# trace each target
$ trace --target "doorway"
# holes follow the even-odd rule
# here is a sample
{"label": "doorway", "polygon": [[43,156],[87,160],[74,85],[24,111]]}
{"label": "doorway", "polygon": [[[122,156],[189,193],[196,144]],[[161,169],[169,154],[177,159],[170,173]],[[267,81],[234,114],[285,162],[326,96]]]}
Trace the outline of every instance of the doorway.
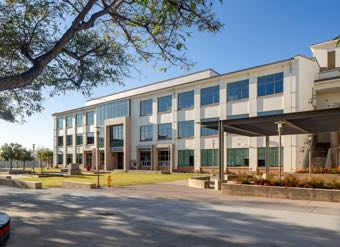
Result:
{"label": "doorway", "polygon": [[124,169],[124,153],[122,152],[118,152],[117,161],[117,168],[120,169]]}

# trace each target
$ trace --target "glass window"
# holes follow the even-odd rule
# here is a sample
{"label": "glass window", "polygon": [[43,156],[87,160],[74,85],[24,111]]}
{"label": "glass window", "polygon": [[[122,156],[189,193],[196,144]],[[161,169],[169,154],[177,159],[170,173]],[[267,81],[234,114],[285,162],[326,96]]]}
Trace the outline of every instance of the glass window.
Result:
{"label": "glass window", "polygon": [[63,136],[58,136],[58,146],[63,146]]}
{"label": "glass window", "polygon": [[76,113],[76,126],[82,126],[83,124],[83,114],[82,113],[78,113],[77,115]]}
{"label": "glass window", "polygon": [[[209,136],[218,135],[218,128],[216,125],[216,129],[214,129],[203,127],[203,125],[201,125],[201,136]],[[210,118],[206,119],[202,119],[201,122],[217,121],[220,119],[218,118]]]}
{"label": "glass window", "polygon": [[178,138],[189,137],[193,137],[194,135],[194,121],[192,120],[188,121],[184,121],[178,122]]}
{"label": "glass window", "polygon": [[104,147],[104,129],[105,128],[101,127],[99,129],[99,146],[100,148]]}
{"label": "glass window", "polygon": [[243,166],[249,166],[249,148],[228,148],[227,151],[227,165],[228,167]]}
{"label": "glass window", "polygon": [[228,121],[229,120],[236,119],[240,119],[249,118],[249,114],[237,114],[235,115],[231,115],[227,116]]}
{"label": "glass window", "polygon": [[140,129],[140,141],[152,141],[153,137],[153,130],[152,125],[149,125],[145,126],[141,126]]}
{"label": "glass window", "polygon": [[140,101],[140,116],[145,116],[152,115],[152,106],[153,100],[151,99],[147,100]]}
{"label": "glass window", "polygon": [[64,128],[63,124],[63,120],[65,119],[61,118],[57,118],[57,129],[63,129]]}
{"label": "glass window", "polygon": [[178,110],[188,109],[194,107],[194,91],[190,91],[188,92],[179,93],[178,95]]}
{"label": "glass window", "polygon": [[178,150],[178,166],[194,166],[194,150]]}
{"label": "glass window", "polygon": [[78,165],[83,164],[83,154],[79,153],[77,153],[76,156],[76,162]]}
{"label": "glass window", "polygon": [[57,159],[57,163],[59,164],[63,164],[63,154],[58,154]]}
{"label": "glass window", "polygon": [[258,112],[257,115],[260,116],[265,116],[274,115],[283,114],[283,110],[271,110],[273,111],[268,111]]}
{"label": "glass window", "polygon": [[70,164],[73,163],[73,155],[71,154],[67,154],[66,157],[66,164]]}
{"label": "glass window", "polygon": [[[279,165],[279,147],[269,147],[269,166],[274,167],[280,166]],[[265,167],[265,147],[260,147],[257,149],[258,153],[258,166],[261,167]],[[282,146],[281,151],[282,165],[283,163],[283,152],[284,150]]]}
{"label": "glass window", "polygon": [[283,91],[283,72],[275,74],[273,74],[260,77],[257,78],[257,84],[258,92],[258,96],[262,96],[280,93],[284,92]]}
{"label": "glass window", "polygon": [[73,126],[73,117],[71,116],[67,116],[66,119],[66,127],[68,128],[72,128]]}
{"label": "glass window", "polygon": [[158,98],[158,112],[167,112],[172,110],[172,97],[170,94],[169,96],[165,96],[161,97]]}
{"label": "glass window", "polygon": [[151,166],[151,152],[149,151],[140,151],[140,158],[141,166]]}
{"label": "glass window", "polygon": [[94,113],[93,111],[91,112],[87,112],[86,115],[86,124],[89,125],[93,125],[94,123]]}
{"label": "glass window", "polygon": [[230,101],[244,99],[249,98],[249,80],[247,79],[248,80],[236,81],[238,82],[228,83],[227,86],[227,100]]}
{"label": "glass window", "polygon": [[114,125],[116,126],[111,126],[111,147],[123,147],[124,145],[123,129],[123,125]]}
{"label": "glass window", "polygon": [[86,143],[87,145],[91,145],[94,144],[94,133],[92,132],[88,132],[86,135]]}
{"label": "glass window", "polygon": [[219,87],[218,85],[216,86],[206,88],[202,88],[201,91],[201,105],[208,105],[212,104],[219,103]]}
{"label": "glass window", "polygon": [[201,166],[215,166],[219,165],[219,150],[217,149],[201,149]]}
{"label": "glass window", "polygon": [[169,164],[170,159],[169,152],[168,150],[159,150],[158,155],[159,162],[159,166],[165,167],[163,166],[168,166]]}
{"label": "glass window", "polygon": [[164,124],[159,124],[158,127],[158,138],[159,140],[166,139],[171,139],[172,137],[172,125],[171,123],[168,123]]}
{"label": "glass window", "polygon": [[119,118],[117,117],[129,116],[129,107],[130,101],[128,100],[122,100],[118,101],[115,101],[110,103],[99,105],[96,110],[96,117],[97,125],[99,126],[103,126],[106,119]]}
{"label": "glass window", "polygon": [[81,134],[77,134],[76,137],[76,145],[82,145],[83,143],[83,135]]}
{"label": "glass window", "polygon": [[66,145],[68,146],[72,145],[73,141],[72,140],[72,135],[67,135],[66,138]]}

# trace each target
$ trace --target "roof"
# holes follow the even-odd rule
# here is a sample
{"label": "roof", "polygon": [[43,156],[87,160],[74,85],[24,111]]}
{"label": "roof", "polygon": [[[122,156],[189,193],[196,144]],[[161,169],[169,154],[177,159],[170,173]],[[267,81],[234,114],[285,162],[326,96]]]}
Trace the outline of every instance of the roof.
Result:
{"label": "roof", "polygon": [[[282,135],[311,134],[326,132],[340,131],[340,108],[330,108],[328,109],[316,110],[281,114],[268,116],[260,116],[241,119],[226,120],[222,120],[225,132],[240,135],[252,137],[261,136],[273,136],[278,135],[277,128],[277,122],[283,122]],[[220,121],[204,121],[200,123],[207,128],[217,129]]]}

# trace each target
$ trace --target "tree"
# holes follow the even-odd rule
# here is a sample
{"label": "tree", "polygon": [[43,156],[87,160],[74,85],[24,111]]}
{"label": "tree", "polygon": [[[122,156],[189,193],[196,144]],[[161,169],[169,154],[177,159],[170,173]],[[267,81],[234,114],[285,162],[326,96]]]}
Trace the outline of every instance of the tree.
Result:
{"label": "tree", "polygon": [[51,96],[73,90],[89,95],[92,88],[103,84],[114,83],[123,84],[123,79],[129,76],[132,69],[136,69],[136,63],[147,62],[164,71],[172,65],[188,68],[193,64],[185,57],[186,42],[195,29],[215,33],[221,29],[222,25],[217,19],[212,8],[215,0],[61,0],[2,0],[0,4],[0,118],[13,122],[33,113],[42,110],[42,90],[48,88]]}
{"label": "tree", "polygon": [[52,162],[53,156],[53,152],[47,148],[41,148],[37,150],[36,156],[40,163],[40,164],[41,174],[43,170],[42,163],[48,164]]}
{"label": "tree", "polygon": [[35,160],[34,159],[33,155],[32,157],[32,152],[29,150],[25,148],[24,148],[20,150],[19,159],[19,160],[23,162],[23,171],[25,171],[26,166],[26,162],[31,161]]}
{"label": "tree", "polygon": [[11,143],[9,144],[5,143],[4,145],[0,147],[0,155],[2,158],[3,159],[7,161],[10,161],[10,171],[12,171],[13,165],[13,160],[19,160],[22,148],[22,145],[21,145],[17,143]]}

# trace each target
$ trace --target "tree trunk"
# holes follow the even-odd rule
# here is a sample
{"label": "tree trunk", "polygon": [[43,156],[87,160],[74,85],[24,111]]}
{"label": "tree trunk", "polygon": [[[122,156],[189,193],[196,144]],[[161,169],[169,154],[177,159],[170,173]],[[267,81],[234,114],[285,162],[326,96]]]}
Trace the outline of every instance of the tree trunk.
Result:
{"label": "tree trunk", "polygon": [[23,161],[23,171],[25,174],[25,161]]}
{"label": "tree trunk", "polygon": [[13,161],[11,158],[10,163],[10,169],[8,170],[12,171]]}
{"label": "tree trunk", "polygon": [[40,171],[41,175],[43,172],[42,165],[42,161],[40,159]]}

